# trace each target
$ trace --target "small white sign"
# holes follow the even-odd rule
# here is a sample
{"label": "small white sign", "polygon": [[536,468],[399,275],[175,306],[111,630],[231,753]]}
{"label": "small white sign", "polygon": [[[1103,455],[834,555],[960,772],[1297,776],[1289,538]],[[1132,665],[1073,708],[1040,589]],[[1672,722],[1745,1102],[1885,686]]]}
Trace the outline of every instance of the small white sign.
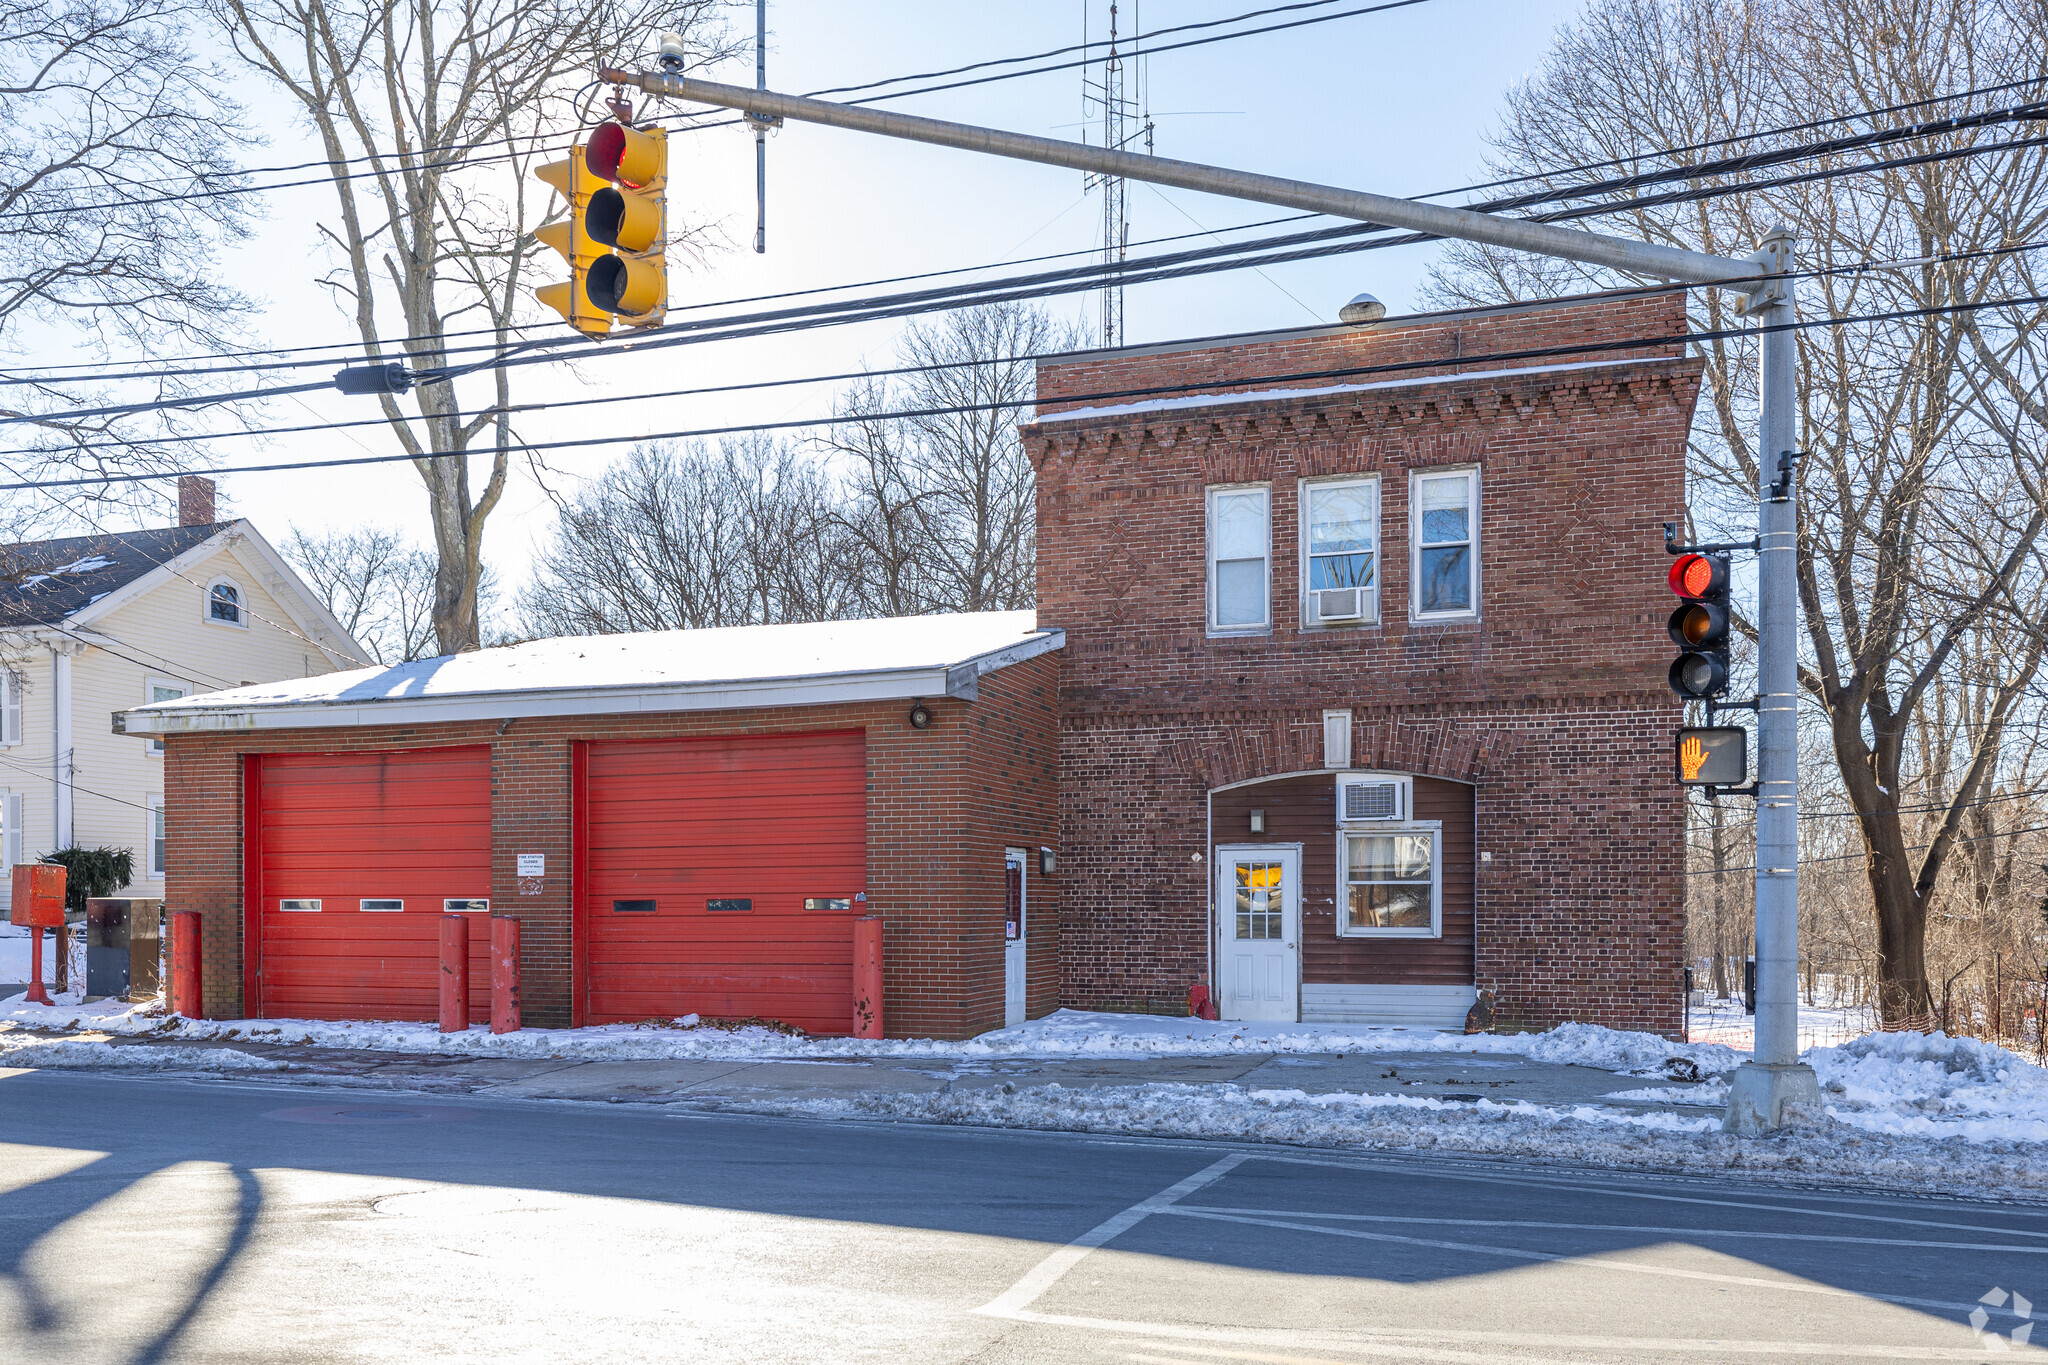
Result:
{"label": "small white sign", "polygon": [[517,875],[522,878],[545,876],[545,854],[518,854],[517,859]]}

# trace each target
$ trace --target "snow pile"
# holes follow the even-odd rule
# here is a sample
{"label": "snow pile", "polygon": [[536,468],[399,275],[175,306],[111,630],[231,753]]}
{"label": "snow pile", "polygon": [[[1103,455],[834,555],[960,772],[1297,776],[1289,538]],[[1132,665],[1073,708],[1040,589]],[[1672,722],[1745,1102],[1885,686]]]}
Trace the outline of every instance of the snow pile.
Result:
{"label": "snow pile", "polygon": [[1737,1172],[1748,1178],[1833,1181],[1980,1197],[2040,1199],[2048,1195],[2048,1167],[2034,1146],[2020,1143],[1941,1143],[1827,1125],[1790,1131],[1762,1141],[1722,1135],[1719,1115],[1635,1114],[1593,1105],[1557,1106],[1380,1095],[1310,1095],[1288,1090],[1247,1090],[1235,1085],[1159,1084],[1072,1090],[1057,1085],[916,1095],[873,1092],[846,1098],[747,1105],[750,1109],[829,1119],[888,1119],[935,1123],[1481,1156],[1524,1162],[1656,1171]]}
{"label": "snow pile", "polygon": [[2048,1143],[2048,1072],[2000,1046],[1969,1038],[1951,1038],[1939,1033],[1874,1033],[1837,1047],[1811,1049],[1804,1057],[1819,1075],[1826,1112],[1842,1123],[1873,1132],[1928,1138],[1961,1138],[1973,1142]]}
{"label": "snow pile", "polygon": [[225,1048],[209,1047],[118,1045],[106,1041],[83,1039],[45,1039],[17,1032],[0,1032],[0,1066],[40,1069],[109,1069],[155,1071],[175,1073],[285,1071],[291,1064]]}

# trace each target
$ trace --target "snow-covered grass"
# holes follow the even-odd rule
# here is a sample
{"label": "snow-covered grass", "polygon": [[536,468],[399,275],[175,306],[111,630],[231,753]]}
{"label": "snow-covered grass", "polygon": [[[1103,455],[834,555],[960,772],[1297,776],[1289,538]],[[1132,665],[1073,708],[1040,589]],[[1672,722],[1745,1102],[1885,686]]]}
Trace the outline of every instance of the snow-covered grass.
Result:
{"label": "snow-covered grass", "polygon": [[[1839,1045],[1873,1031],[1878,1024],[1873,1011],[1865,1005],[1833,1004],[1808,1005],[1802,1002],[1798,1014],[1798,1046],[1802,1048]],[[1687,1036],[1692,1042],[1716,1043],[1744,1052],[1754,1048],[1754,1017],[1747,1013],[1742,999],[1709,997],[1707,1003],[1690,1007],[1687,1020]]]}
{"label": "snow-covered grass", "polygon": [[797,1100],[749,1107],[821,1118],[884,1118],[922,1122],[1466,1155],[1539,1163],[1653,1171],[1732,1172],[1754,1177],[1899,1188],[1917,1192],[2034,1200],[2048,1199],[2048,1164],[2035,1142],[2000,1140],[1957,1142],[1866,1131],[1833,1122],[1788,1131],[1763,1142],[1722,1135],[1719,1115],[1638,1114],[1597,1105],[1547,1106],[1518,1102],[1456,1102],[1404,1095],[1307,1094],[1289,1090],[1248,1090],[1235,1085],[1157,1084],[1076,1090],[1055,1085],[917,1095],[873,1092],[843,1099]]}

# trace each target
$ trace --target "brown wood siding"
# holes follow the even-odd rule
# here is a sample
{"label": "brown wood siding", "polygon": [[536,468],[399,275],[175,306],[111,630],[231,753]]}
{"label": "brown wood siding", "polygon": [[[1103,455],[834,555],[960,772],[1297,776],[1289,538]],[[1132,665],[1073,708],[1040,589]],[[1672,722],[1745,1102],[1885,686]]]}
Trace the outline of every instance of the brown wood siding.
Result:
{"label": "brown wood siding", "polygon": [[[1475,789],[1463,783],[1419,777],[1414,780],[1416,819],[1441,821],[1442,937],[1433,939],[1341,938],[1336,933],[1337,860],[1334,774],[1315,774],[1274,780],[1212,794],[1212,835],[1215,845],[1300,843],[1302,850],[1302,979],[1305,984],[1393,984],[1468,985],[1474,982],[1475,916]],[[1249,833],[1249,811],[1264,810],[1267,831],[1261,836]]]}

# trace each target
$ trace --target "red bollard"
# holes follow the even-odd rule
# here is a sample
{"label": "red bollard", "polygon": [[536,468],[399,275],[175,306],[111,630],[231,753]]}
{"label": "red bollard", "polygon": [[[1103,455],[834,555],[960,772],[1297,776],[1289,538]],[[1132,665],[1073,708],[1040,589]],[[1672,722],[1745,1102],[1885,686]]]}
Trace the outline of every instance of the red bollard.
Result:
{"label": "red bollard", "polygon": [[469,973],[468,940],[468,918],[461,914],[445,914],[441,921],[439,973],[439,1028],[442,1033],[464,1032],[468,1027]]}
{"label": "red bollard", "polygon": [[189,1019],[204,1018],[201,990],[201,926],[199,912],[187,911],[173,914],[171,1005],[172,1012]]}
{"label": "red bollard", "polygon": [[510,916],[493,916],[491,922],[491,1032],[500,1034],[521,1030],[520,979],[520,920]]}
{"label": "red bollard", "polygon": [[853,1036],[863,1039],[881,1039],[884,1035],[882,959],[882,917],[869,915],[853,921],[854,984]]}

